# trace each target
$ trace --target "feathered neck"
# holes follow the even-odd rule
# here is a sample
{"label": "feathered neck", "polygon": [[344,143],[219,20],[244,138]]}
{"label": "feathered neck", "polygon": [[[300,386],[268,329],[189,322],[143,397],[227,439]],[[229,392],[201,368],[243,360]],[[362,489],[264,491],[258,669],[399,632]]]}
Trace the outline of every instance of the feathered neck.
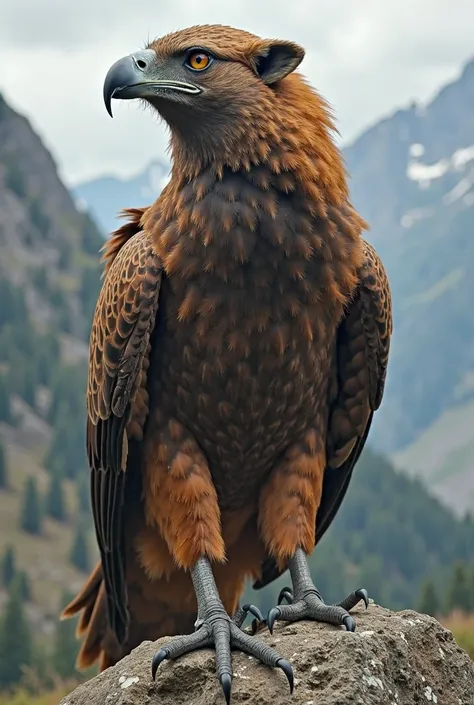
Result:
{"label": "feathered neck", "polygon": [[334,128],[328,105],[300,76],[292,74],[274,92],[269,90],[267,100],[251,108],[253,121],[235,128],[241,136],[220,154],[207,161],[175,139],[172,145],[174,162],[171,179],[155,202],[144,215],[140,223],[152,238],[154,249],[162,259],[166,273],[190,281],[208,277],[225,285],[231,284],[234,291],[253,290],[258,298],[263,291],[301,281],[304,290],[309,270],[316,266],[322,271],[314,290],[322,288],[341,292],[333,297],[343,302],[354,284],[356,268],[362,260],[361,232],[367,226],[350,204],[345,171],[341,155],[330,135]]}
{"label": "feathered neck", "polygon": [[302,76],[295,72],[283,80],[273,89],[261,93],[258,100],[251,101],[240,108],[240,114],[224,140],[213,142],[211,134],[207,141],[195,138],[192,132],[172,132],[170,144],[172,159],[172,169],[171,180],[179,189],[205,172],[220,180],[226,171],[237,172],[248,172],[262,165],[268,165],[274,174],[289,173],[308,187],[308,195],[315,195],[314,186],[316,181],[318,191],[325,190],[325,198],[334,203],[342,203],[348,195],[345,170],[341,154],[333,140],[333,135],[336,131],[331,111],[327,103],[306,81]]}

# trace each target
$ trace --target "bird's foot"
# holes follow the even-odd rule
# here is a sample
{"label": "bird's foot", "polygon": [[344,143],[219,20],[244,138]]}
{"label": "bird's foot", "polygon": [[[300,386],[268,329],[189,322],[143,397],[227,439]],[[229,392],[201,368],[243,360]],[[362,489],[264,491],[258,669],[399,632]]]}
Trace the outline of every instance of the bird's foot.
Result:
{"label": "bird's foot", "polygon": [[[348,612],[362,599],[368,607],[368,598],[366,589],[358,589],[342,601],[333,605],[328,605],[324,603],[317,589],[313,586],[294,598],[290,588],[284,588],[279,595],[278,606],[269,611],[266,622],[271,634],[276,620],[289,621],[297,621],[306,619],[338,625],[344,625],[348,631],[355,631],[356,626],[354,618]],[[285,605],[281,604],[282,598],[286,598],[290,604]]]}
{"label": "bird's foot", "polygon": [[246,633],[240,628],[249,612],[260,621],[264,619],[258,608],[247,604],[238,609],[234,617],[230,618],[223,606],[217,592],[208,559],[200,559],[192,574],[195,585],[198,602],[199,615],[195,624],[196,630],[193,634],[177,637],[161,648],[155,655],[152,662],[152,675],[154,680],[159,666],[165,659],[175,659],[187,653],[201,648],[214,646],[216,655],[216,670],[227,704],[229,705],[232,682],[232,664],[231,649],[239,650],[253,657],[266,665],[282,669],[288,680],[291,693],[293,689],[293,672],[290,663],[281,657],[275,650]]}
{"label": "bird's foot", "polygon": [[[297,621],[306,619],[329,623],[335,625],[344,625],[348,631],[355,631],[356,623],[349,611],[362,600],[368,608],[368,595],[366,590],[361,588],[352,593],[339,603],[332,605],[326,605],[311,579],[306,557],[300,548],[290,562],[290,571],[293,582],[293,589],[286,587],[281,590],[278,599],[278,606],[271,609],[268,614],[266,621],[269,631],[273,634],[273,628],[276,620],[289,621]],[[281,604],[285,598],[289,604]],[[255,632],[257,627],[254,620],[253,627]]]}

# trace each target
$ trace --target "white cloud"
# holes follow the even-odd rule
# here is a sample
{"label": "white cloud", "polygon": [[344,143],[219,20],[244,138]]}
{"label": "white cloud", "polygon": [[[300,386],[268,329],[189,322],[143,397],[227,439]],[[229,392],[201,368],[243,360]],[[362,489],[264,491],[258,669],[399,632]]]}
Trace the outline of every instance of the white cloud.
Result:
{"label": "white cloud", "polygon": [[261,35],[292,39],[304,45],[308,53],[300,68],[333,105],[344,142],[352,139],[356,133],[385,113],[416,98],[426,99],[444,82],[456,75],[464,62],[472,56],[472,27],[474,23],[474,4],[469,0],[454,0],[435,3],[429,0],[386,0],[318,0],[292,0],[286,3],[279,0],[242,0],[233,3],[211,0],[203,4],[192,0],[121,2],[114,0],[65,0],[61,3],[51,0],[0,0],[0,88],[12,105],[28,116],[54,154],[68,182],[106,172],[131,173],[165,152],[167,137],[164,127],[134,102],[119,104],[115,110],[115,120],[110,120],[102,104],[102,83],[109,66],[118,58],[143,45],[147,39],[187,25],[210,22],[231,24]]}

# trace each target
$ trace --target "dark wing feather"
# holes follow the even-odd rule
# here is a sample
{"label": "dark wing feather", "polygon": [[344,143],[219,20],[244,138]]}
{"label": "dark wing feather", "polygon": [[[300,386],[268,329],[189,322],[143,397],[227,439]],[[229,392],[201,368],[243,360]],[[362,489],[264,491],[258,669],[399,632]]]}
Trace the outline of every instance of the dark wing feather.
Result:
{"label": "dark wing feather", "polygon": [[114,254],[113,261],[108,265],[96,308],[91,332],[87,402],[88,413],[87,430],[87,448],[91,474],[91,494],[93,515],[102,564],[107,597],[110,625],[121,643],[125,639],[128,620],[123,549],[123,508],[128,452],[127,424],[134,417],[137,395],[144,378],[144,363],[148,355],[150,336],[155,324],[162,274],[159,258],[153,253],[150,241],[144,232],[135,232]]}
{"label": "dark wing feather", "polygon": [[[382,263],[373,247],[364,242],[366,260],[360,272],[357,291],[342,320],[337,332],[335,361],[337,384],[337,393],[331,405],[328,423],[327,446],[327,465],[324,474],[322,496],[316,519],[316,545],[320,540],[332,522],[342,502],[350,482],[352,473],[366,442],[374,414],[382,400],[388,360],[392,327],[391,295],[388,280]],[[272,557],[263,562],[261,578],[254,585],[255,590],[261,588],[281,575]]]}

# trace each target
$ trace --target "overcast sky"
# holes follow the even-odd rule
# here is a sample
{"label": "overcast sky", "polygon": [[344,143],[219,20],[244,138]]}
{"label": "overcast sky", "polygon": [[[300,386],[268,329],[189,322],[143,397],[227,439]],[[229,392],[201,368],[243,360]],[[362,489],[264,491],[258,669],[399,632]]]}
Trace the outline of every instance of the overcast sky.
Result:
{"label": "overcast sky", "polygon": [[473,57],[474,0],[269,0],[120,0],[0,0],[0,89],[13,106],[28,116],[54,155],[63,176],[69,184],[101,174],[112,173],[127,175],[137,171],[152,159],[163,155],[166,145],[166,130],[134,101],[115,104],[113,121],[107,115],[102,100],[102,83],[108,68],[117,58],[145,45],[145,40],[188,25],[204,23],[226,23],[266,36],[297,40],[308,52],[300,68],[333,105],[344,143],[375,120],[414,99],[425,101],[444,82],[457,76],[464,62]]}

